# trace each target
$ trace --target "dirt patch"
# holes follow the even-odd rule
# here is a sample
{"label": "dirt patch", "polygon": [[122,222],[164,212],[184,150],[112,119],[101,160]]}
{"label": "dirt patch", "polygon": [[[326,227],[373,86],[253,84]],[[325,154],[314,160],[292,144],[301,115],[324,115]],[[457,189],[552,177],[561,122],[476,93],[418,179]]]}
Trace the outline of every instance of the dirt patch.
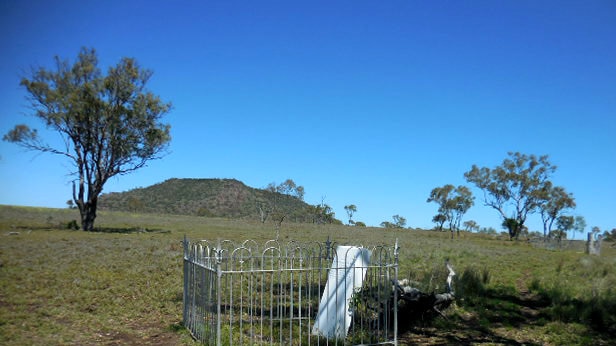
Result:
{"label": "dirt patch", "polygon": [[150,345],[171,346],[180,345],[180,335],[167,326],[152,324],[144,324],[132,323],[130,326],[131,332],[118,332],[96,333],[94,336],[95,341],[92,345],[122,346],[128,345]]}

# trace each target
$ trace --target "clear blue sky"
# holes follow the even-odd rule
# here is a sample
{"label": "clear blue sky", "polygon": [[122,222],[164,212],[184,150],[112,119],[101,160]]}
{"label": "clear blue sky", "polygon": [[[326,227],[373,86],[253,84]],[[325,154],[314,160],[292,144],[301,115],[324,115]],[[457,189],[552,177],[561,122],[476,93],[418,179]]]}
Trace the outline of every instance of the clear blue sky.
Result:
{"label": "clear blue sky", "polygon": [[[171,154],[130,175],[114,178],[106,185],[105,193],[147,186],[172,178],[235,178],[257,189],[290,178],[306,188],[305,200],[313,205],[324,201],[335,209],[337,218],[347,220],[343,206],[354,203],[358,209],[354,219],[375,226],[397,214],[407,218],[409,226],[429,228],[438,206],[425,202],[432,188],[448,184],[467,184],[462,175],[473,165],[492,167],[500,164],[509,151],[548,156],[558,169],[552,180],[574,194],[578,206],[571,214],[584,216],[589,227],[616,228],[616,1],[585,1],[310,1],[0,1],[0,131],[3,135],[17,123],[35,125],[48,141],[58,140],[31,116],[19,80],[33,66],[50,66],[55,55],[73,60],[82,46],[97,48],[103,69],[129,55],[154,72],[149,89],[175,105],[166,119],[172,126]],[[10,143],[0,142],[0,204],[64,207],[71,194],[70,163],[57,156],[27,152]],[[497,212],[482,205],[482,194],[474,188],[478,200],[465,218],[501,230]],[[541,230],[537,214],[529,219],[531,230]]]}

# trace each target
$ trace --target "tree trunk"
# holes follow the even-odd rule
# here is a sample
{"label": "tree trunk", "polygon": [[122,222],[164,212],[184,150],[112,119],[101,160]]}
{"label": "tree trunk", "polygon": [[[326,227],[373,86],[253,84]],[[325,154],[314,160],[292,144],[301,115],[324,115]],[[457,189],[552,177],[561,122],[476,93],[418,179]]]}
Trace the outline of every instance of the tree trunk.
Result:
{"label": "tree trunk", "polygon": [[82,225],[82,230],[87,231],[94,231],[94,222],[96,217],[97,199],[98,198],[94,198],[94,199],[83,204],[83,208],[80,208],[81,221]]}
{"label": "tree trunk", "polygon": [[73,182],[73,198],[80,212],[81,222],[81,226],[82,230],[87,231],[94,231],[94,223],[96,216],[97,202],[98,198],[98,194],[94,193],[89,189],[89,196],[88,200],[84,202],[84,192],[85,188],[84,184],[83,179],[80,179],[79,188],[78,190],[76,189],[75,182]]}

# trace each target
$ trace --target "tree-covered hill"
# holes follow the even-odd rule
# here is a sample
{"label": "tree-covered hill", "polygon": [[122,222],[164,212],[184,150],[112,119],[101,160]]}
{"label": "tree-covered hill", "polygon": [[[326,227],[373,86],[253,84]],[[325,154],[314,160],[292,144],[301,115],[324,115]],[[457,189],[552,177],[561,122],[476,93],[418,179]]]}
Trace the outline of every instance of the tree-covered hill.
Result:
{"label": "tree-covered hill", "polygon": [[210,217],[250,218],[262,221],[266,220],[300,222],[317,222],[322,221],[318,206],[312,206],[295,196],[250,187],[235,179],[180,179],[174,178],[148,187],[138,188],[124,192],[103,194],[99,200],[99,210],[195,215]]}

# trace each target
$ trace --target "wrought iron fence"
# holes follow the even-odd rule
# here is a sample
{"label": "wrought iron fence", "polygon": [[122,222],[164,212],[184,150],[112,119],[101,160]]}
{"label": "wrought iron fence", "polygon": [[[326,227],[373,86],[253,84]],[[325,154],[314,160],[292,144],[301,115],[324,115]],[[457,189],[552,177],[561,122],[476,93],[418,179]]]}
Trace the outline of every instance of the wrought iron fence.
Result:
{"label": "wrought iron fence", "polygon": [[397,292],[392,287],[392,280],[398,280],[398,246],[339,246],[331,241],[306,243],[291,241],[283,244],[275,240],[267,241],[262,245],[250,239],[239,244],[226,240],[212,242],[205,240],[192,242],[184,238],[184,301],[183,322],[194,338],[207,345],[362,345],[397,344]]}

